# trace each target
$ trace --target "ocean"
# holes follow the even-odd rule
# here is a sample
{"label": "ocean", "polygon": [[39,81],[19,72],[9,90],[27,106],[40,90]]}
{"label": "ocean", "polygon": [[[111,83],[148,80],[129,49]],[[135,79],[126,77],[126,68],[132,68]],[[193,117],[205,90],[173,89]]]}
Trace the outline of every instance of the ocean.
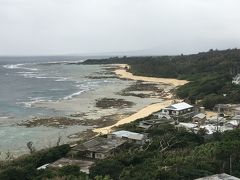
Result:
{"label": "ocean", "polygon": [[[135,85],[136,81],[120,79],[104,65],[83,65],[79,63],[87,59],[86,57],[73,57],[61,56],[57,57],[0,57],[0,153],[0,160],[4,158],[5,152],[11,152],[15,157],[29,152],[26,145],[30,140],[36,149],[40,149],[56,145],[59,136],[61,139],[61,143],[80,140],[78,134],[87,130],[104,126],[104,123],[113,123],[153,103],[161,102],[163,100],[157,96],[142,98],[137,96],[121,95],[122,90]],[[132,102],[132,106],[122,108],[118,107],[112,107],[106,108],[97,106],[95,103],[104,98],[119,99]],[[62,124],[57,119],[49,119],[49,117],[69,117],[73,119],[81,121],[80,125],[69,124],[69,125]],[[36,123],[34,126],[28,127],[18,125],[27,120]],[[35,120],[40,118],[49,120],[49,122],[45,124]],[[167,88],[166,85],[158,85],[162,88]],[[143,91],[139,92],[131,91],[135,93],[143,93]],[[90,127],[88,122],[93,122]],[[55,126],[49,124],[60,125]]]}
{"label": "ocean", "polygon": [[[36,58],[33,58],[33,62],[29,62],[29,58],[27,63],[21,62],[16,58],[15,62],[12,60],[11,64],[6,64],[6,61],[0,59],[1,63],[0,68],[0,119],[8,118],[11,119],[22,119],[45,116],[57,116],[62,115],[67,112],[64,112],[48,109],[34,107],[33,105],[39,102],[54,101],[69,100],[83,93],[103,85],[112,82],[101,79],[89,79],[88,76],[92,76],[96,73],[101,71],[101,67],[96,65],[78,65],[64,61],[46,62],[47,58],[45,56],[44,62],[34,62]],[[82,61],[80,58],[78,62]],[[51,60],[50,56],[49,60]]]}
{"label": "ocean", "polygon": [[89,128],[85,126],[74,126],[63,129],[46,127],[41,126],[32,128],[26,128],[15,124],[24,120],[29,120],[35,117],[47,117],[64,116],[65,114],[74,113],[64,109],[49,108],[34,106],[38,103],[69,101],[91,91],[97,91],[97,90],[107,86],[114,86],[114,84],[119,84],[120,80],[108,78],[109,79],[99,78],[89,78],[89,76],[99,76],[104,75],[104,68],[99,65],[80,65],[73,62],[80,62],[86,59],[78,57],[19,57],[1,57],[0,60],[0,152],[10,151],[14,154],[21,154],[26,152],[26,143],[33,140],[35,147],[40,148],[53,145],[59,135],[66,137],[70,134],[83,131]]}

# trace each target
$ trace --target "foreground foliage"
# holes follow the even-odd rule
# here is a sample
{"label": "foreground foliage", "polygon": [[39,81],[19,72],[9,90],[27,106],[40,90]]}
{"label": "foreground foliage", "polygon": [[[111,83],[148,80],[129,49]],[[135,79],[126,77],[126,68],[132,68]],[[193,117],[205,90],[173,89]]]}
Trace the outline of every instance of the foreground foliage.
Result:
{"label": "foreground foliage", "polygon": [[[152,142],[148,143],[140,149],[136,147],[124,152],[113,158],[99,161],[91,168],[91,176],[93,177],[101,175],[108,175],[113,179],[182,179],[192,179],[223,172],[231,174],[240,178],[240,151],[239,153],[240,145],[240,141],[239,137],[240,133],[240,129],[224,132],[226,133],[215,135],[206,141],[202,136],[187,132],[183,129],[176,129],[171,125],[166,124],[159,128],[154,129],[147,131],[152,139]],[[121,127],[125,129],[130,126],[129,125]]]}
{"label": "foreground foliage", "polygon": [[136,131],[143,133],[148,133],[150,141],[141,147],[134,145],[128,147],[121,151],[114,157],[96,161],[95,165],[90,170],[90,175],[81,173],[79,167],[73,165],[60,168],[48,168],[44,170],[37,170],[36,168],[46,163],[50,163],[60,158],[65,156],[70,149],[68,145],[64,145],[34,153],[30,155],[22,157],[12,161],[1,163],[0,174],[0,179],[8,180],[49,179],[75,180],[76,179],[108,180],[113,179],[139,179],[143,180],[154,179],[192,179],[214,174],[219,173],[228,173],[240,178],[240,129],[229,131],[222,133],[215,133],[212,137],[204,138],[203,136],[189,132],[181,128],[176,128],[172,125],[168,124],[163,124],[159,127],[145,131],[136,127],[137,122],[133,122],[119,127],[121,129]]}
{"label": "foreground foliage", "polygon": [[59,170],[53,170],[55,169],[43,171],[45,170],[42,170],[38,171],[37,168],[45,164],[55,161],[64,156],[68,153],[70,149],[69,145],[62,145],[56,147],[35,152],[29,155],[26,155],[11,161],[5,161],[0,163],[0,179],[9,180],[18,180],[39,179],[45,179],[57,176],[74,176],[79,175],[79,167],[71,167],[63,168]]}

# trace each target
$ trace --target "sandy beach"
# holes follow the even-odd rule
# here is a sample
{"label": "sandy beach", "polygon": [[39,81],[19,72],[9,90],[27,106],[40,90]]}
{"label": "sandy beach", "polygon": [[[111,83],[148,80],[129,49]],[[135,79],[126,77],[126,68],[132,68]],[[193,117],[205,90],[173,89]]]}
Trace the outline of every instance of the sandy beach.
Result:
{"label": "sandy beach", "polygon": [[[85,115],[74,118],[84,125],[90,124],[94,124],[95,128],[91,128],[94,133],[105,134],[110,132],[117,126],[124,124],[129,123],[138,119],[146,117],[153,113],[158,111],[165,107],[170,105],[174,99],[172,98],[171,89],[187,83],[189,81],[165,78],[159,78],[136,76],[125,70],[126,64],[121,64],[119,65],[110,65],[114,67],[114,72],[118,78],[116,77],[114,86],[110,84],[106,86],[102,86],[101,88],[92,90],[82,94],[78,97],[68,100],[64,100],[53,102],[41,102],[34,104],[34,106],[44,108],[59,110],[64,110],[70,114],[74,114],[74,112],[78,112],[78,114],[83,114]],[[127,102],[133,104],[130,106],[123,106],[121,109],[120,105],[116,107],[109,104],[112,107],[106,108],[101,107],[107,98],[111,98],[113,103],[120,102],[120,100],[125,103]],[[150,94],[155,94],[152,96],[142,97],[136,96],[137,92],[143,95],[143,93]],[[41,123],[48,122],[48,119],[44,119],[37,122]],[[97,102],[103,103],[99,108]],[[60,126],[62,121],[57,120]],[[148,87],[149,92],[144,90]],[[45,126],[49,126],[49,123],[46,123]],[[34,122],[29,124],[34,126]],[[119,93],[123,91],[125,92],[123,94]],[[130,81],[123,81],[127,79]]]}
{"label": "sandy beach", "polygon": [[[73,86],[78,88],[70,93],[78,94],[82,87],[78,83],[90,88],[82,93],[71,98],[62,98],[57,100],[47,101],[38,101],[31,104],[31,110],[40,109],[48,110],[55,115],[40,113],[33,116],[27,116],[23,119],[10,120],[15,126],[1,126],[2,137],[6,140],[1,142],[4,147],[4,152],[11,148],[14,155],[18,156],[27,152],[25,140],[32,141],[38,150],[49,145],[49,138],[52,144],[56,142],[58,136],[62,136],[64,142],[70,142],[90,138],[100,133],[105,134],[111,131],[117,126],[128,123],[147,116],[171,104],[173,99],[170,91],[177,86],[186,83],[186,81],[169,79],[135,76],[125,70],[125,65],[92,66],[78,65],[71,65],[73,67],[66,66],[67,72],[71,71],[71,75],[75,78]],[[10,138],[14,138],[14,147],[8,144],[10,134],[15,134]],[[88,73],[80,73],[82,69],[86,69],[92,73]],[[44,136],[41,134],[44,129]],[[72,72],[72,68],[76,71]],[[68,86],[64,85],[64,88]]]}
{"label": "sandy beach", "polygon": [[[141,109],[137,112],[128,117],[125,118],[120,120],[116,123],[110,126],[105,127],[101,128],[97,128],[93,130],[95,132],[101,134],[106,134],[112,131],[114,127],[116,127],[120,125],[132,122],[138,119],[146,117],[153,113],[158,111],[167,106],[168,106],[172,103],[174,99],[170,99],[162,102],[152,104],[145,107]],[[138,80],[148,82],[159,83],[170,84],[175,86],[175,87],[183,85],[187,83],[189,82],[185,80],[170,79],[168,78],[156,78],[150,77],[136,76],[129,72],[128,73],[124,67],[128,67],[128,65],[124,64],[118,64],[119,69],[115,70],[114,72],[121,78],[133,80]]]}
{"label": "sandy beach", "polygon": [[120,69],[115,70],[114,72],[121,78],[135,80],[150,82],[158,83],[171,84],[175,86],[181,86],[189,82],[190,81],[182,80],[167,78],[160,78],[150,77],[140,76],[136,76],[129,72],[128,73],[124,67],[129,67],[128,65],[124,64],[119,64]]}
{"label": "sandy beach", "polygon": [[160,103],[152,104],[142,109],[130,116],[126,118],[120,120],[115,124],[107,127],[94,129],[93,131],[97,133],[103,134],[107,134],[112,131],[113,127],[115,127],[124,124],[129,123],[138,119],[146,117],[153,113],[158,111],[163,108],[170,105],[172,102],[172,100],[168,100]]}

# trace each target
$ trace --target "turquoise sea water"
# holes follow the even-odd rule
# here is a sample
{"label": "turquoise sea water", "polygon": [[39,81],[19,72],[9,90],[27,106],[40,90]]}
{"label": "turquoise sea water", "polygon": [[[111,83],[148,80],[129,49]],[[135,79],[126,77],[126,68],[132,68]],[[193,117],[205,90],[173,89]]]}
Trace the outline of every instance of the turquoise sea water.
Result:
{"label": "turquoise sea water", "polygon": [[33,103],[48,101],[58,101],[71,99],[87,91],[112,82],[102,79],[88,79],[87,76],[91,76],[102,70],[100,66],[94,65],[94,66],[70,64],[67,62],[61,62],[49,63],[51,62],[37,63],[33,62],[29,63],[21,63],[17,62],[17,64],[10,64],[2,63],[0,66],[0,120],[7,117],[10,119],[23,119],[28,117],[41,116],[51,116],[64,114],[64,112],[41,108],[35,108]]}
{"label": "turquoise sea water", "polygon": [[[117,79],[92,79],[87,76],[99,76],[104,70],[102,66],[94,65],[80,65],[63,61],[64,57],[57,61],[50,58],[45,57],[43,61],[39,61],[34,58],[10,58],[12,59],[2,57],[0,60],[0,152],[10,151],[19,154],[26,151],[26,147],[25,144],[29,141],[33,141],[37,147],[42,147],[55,142],[59,132],[63,136],[82,131],[88,128],[84,126],[76,126],[63,129],[41,127],[31,128],[20,127],[16,125],[17,122],[35,117],[58,116],[64,115],[69,112],[44,108],[38,108],[34,106],[35,103],[40,102],[56,101],[69,100],[82,94],[102,87],[107,85],[116,83]],[[74,61],[82,61],[83,59],[79,58],[75,58]]]}

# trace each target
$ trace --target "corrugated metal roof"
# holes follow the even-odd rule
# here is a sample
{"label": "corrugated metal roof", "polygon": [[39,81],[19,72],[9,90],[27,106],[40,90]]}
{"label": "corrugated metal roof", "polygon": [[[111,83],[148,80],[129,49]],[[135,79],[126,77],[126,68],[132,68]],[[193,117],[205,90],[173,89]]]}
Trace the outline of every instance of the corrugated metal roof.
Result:
{"label": "corrugated metal roof", "polygon": [[78,145],[79,146],[74,147],[73,150],[85,151],[86,150],[97,152],[107,152],[121,145],[127,141],[123,140],[117,139],[119,140],[113,139],[109,139],[100,137],[96,137],[88,141]]}
{"label": "corrugated metal roof", "polygon": [[200,114],[196,114],[196,115],[192,117],[194,118],[198,118],[202,119],[206,117],[206,115],[202,113],[198,113]]}
{"label": "corrugated metal roof", "polygon": [[178,127],[179,126],[182,126],[186,128],[190,128],[188,129],[193,128],[197,127],[197,125],[193,123],[181,123],[183,122],[179,123]]}
{"label": "corrugated metal roof", "polygon": [[139,140],[143,140],[144,139],[144,135],[139,133],[132,132],[123,130],[119,131],[118,131],[111,133],[117,137],[121,137],[119,138],[125,137],[129,139]]}
{"label": "corrugated metal roof", "polygon": [[169,106],[163,109],[165,109],[180,110],[191,108],[193,107],[193,106],[187,103],[183,102],[175,104]]}
{"label": "corrugated metal roof", "polygon": [[223,174],[217,174],[213,175],[200,178],[194,180],[240,180],[239,178],[229,175],[225,173],[221,173]]}

